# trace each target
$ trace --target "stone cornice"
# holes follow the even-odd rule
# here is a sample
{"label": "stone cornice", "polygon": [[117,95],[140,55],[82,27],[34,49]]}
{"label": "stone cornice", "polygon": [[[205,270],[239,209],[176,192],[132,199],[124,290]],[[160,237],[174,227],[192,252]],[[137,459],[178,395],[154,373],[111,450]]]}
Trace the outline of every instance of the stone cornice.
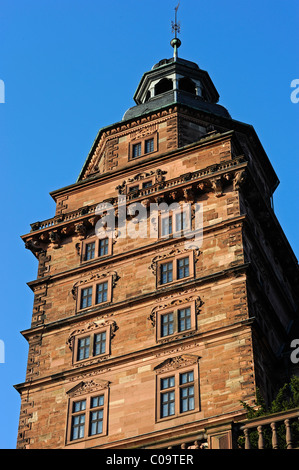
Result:
{"label": "stone cornice", "polygon": [[[120,356],[112,356],[104,362],[88,365],[80,370],[72,368],[56,374],[42,377],[38,377],[29,381],[14,385],[14,388],[20,393],[28,388],[32,389],[36,387],[43,387],[48,385],[51,387],[62,381],[78,381],[87,377],[92,377],[101,373],[110,372],[113,368],[118,367],[126,363],[134,361],[142,361],[146,357],[153,357],[153,372],[159,361],[163,360],[163,356],[169,357],[170,354],[176,357],[177,353],[188,354],[189,350],[200,345],[204,341],[217,341],[217,336],[221,341],[221,336],[244,329],[251,328],[254,319],[248,319],[239,321],[205,332],[198,332],[190,338],[185,338],[183,347],[180,339],[175,341],[168,343],[162,345],[158,344],[146,349],[143,349]],[[112,386],[114,382],[110,382]],[[155,355],[156,361],[154,359]]]}
{"label": "stone cornice", "polygon": [[[164,249],[173,245],[177,246],[182,243],[184,243],[184,238],[178,238],[170,237],[167,239],[160,239],[152,243],[124,253],[108,256],[103,259],[99,258],[89,263],[85,263],[80,266],[75,267],[66,271],[43,277],[37,279],[29,282],[26,284],[32,289],[39,285],[48,284],[62,278],[75,276],[85,272],[89,273],[92,269],[97,270],[108,265],[111,270],[113,264],[137,255],[141,255],[149,252],[149,250],[156,251],[159,249]],[[238,224],[244,222],[246,215],[241,215],[236,217],[232,217],[220,222],[210,225],[204,226],[203,229],[204,234],[211,232],[220,230],[230,225]]]}
{"label": "stone cornice", "polygon": [[[233,179],[232,173],[238,174],[237,172],[247,167],[247,163],[243,155],[218,164],[211,165],[201,170],[184,174],[170,180],[166,180],[158,182],[149,188],[143,189],[136,194],[127,195],[126,202],[128,204],[135,202],[141,202],[146,199],[152,202],[156,202],[158,198],[168,196],[176,190],[181,191],[184,198],[184,188],[192,185],[196,185],[197,182],[203,184],[196,190],[200,192],[205,191],[214,191],[217,196],[218,189],[214,184],[215,178],[221,178],[221,185],[229,184]],[[95,217],[95,213],[98,203],[88,207],[82,207],[69,213],[59,215],[41,222],[37,222],[31,225],[32,229],[30,233],[26,234],[21,237],[25,242],[34,241],[42,234],[48,237],[52,234],[55,239],[55,235],[59,229],[61,236],[61,230],[67,231],[69,227],[73,226],[73,230],[77,230],[74,224],[78,225],[81,222],[87,222]],[[99,201],[99,203],[108,202],[117,208],[118,194],[116,196],[103,201]],[[225,180],[229,174],[231,178]],[[28,247],[34,251],[34,247]],[[51,240],[55,243],[56,239]],[[35,249],[38,250],[38,245]]]}

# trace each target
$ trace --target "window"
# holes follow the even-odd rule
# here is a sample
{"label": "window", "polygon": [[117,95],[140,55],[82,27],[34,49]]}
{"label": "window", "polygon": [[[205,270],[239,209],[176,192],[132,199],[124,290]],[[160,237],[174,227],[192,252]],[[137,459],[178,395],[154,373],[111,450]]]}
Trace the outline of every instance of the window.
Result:
{"label": "window", "polygon": [[153,180],[151,179],[147,179],[144,181],[140,181],[137,185],[136,182],[132,185],[128,185],[127,188],[127,193],[144,189],[151,187],[153,184]]}
{"label": "window", "polygon": [[141,156],[141,143],[138,143],[133,145],[133,156],[132,154],[133,158],[135,158]]}
{"label": "window", "polygon": [[143,182],[142,185],[142,189],[145,189],[152,186],[152,180],[148,180],[150,181]]}
{"label": "window", "polygon": [[192,303],[180,304],[179,308],[175,307],[159,310],[155,313],[156,317],[155,321],[156,327],[156,340],[164,342],[172,338],[176,338],[186,334],[192,332],[196,331],[197,327],[196,314],[196,306],[195,301],[190,302]]}
{"label": "window", "polygon": [[72,363],[75,364],[79,363],[86,364],[93,360],[95,358],[99,358],[99,356],[109,356],[111,348],[111,338],[114,337],[114,333],[117,328],[115,321],[107,321],[93,322],[87,325],[84,329],[76,330],[70,335],[68,342],[70,348],[72,352]]}
{"label": "window", "polygon": [[90,337],[88,336],[89,337],[85,337],[78,340],[78,354],[77,361],[89,358],[90,352]]}
{"label": "window", "polygon": [[108,388],[94,393],[90,396],[79,397],[71,398],[69,402],[68,428],[67,433],[67,444],[74,444],[78,441],[102,436],[107,434],[108,400]]}
{"label": "window", "polygon": [[112,238],[108,237],[103,239],[96,237],[91,241],[87,239],[82,242],[82,262],[90,261],[97,258],[104,256],[111,255],[112,253]]}
{"label": "window", "polygon": [[174,208],[173,209],[169,208],[169,210],[164,213],[162,211],[159,215],[159,237],[167,237],[170,235],[182,236],[187,233],[191,230],[191,210],[189,205],[184,206],[180,206],[176,203],[173,204]]}
{"label": "window", "polygon": [[171,235],[173,230],[172,227],[172,217],[171,215],[163,218],[162,219],[162,236],[164,236]]}
{"label": "window", "polygon": [[189,257],[185,257],[178,260],[177,261],[177,275],[178,279],[181,279],[189,276]]}
{"label": "window", "polygon": [[96,285],[96,304],[99,304],[107,301],[108,297],[108,282],[106,281],[104,282]]}
{"label": "window", "polygon": [[86,404],[86,400],[82,400],[73,403],[73,415],[72,419],[71,440],[72,440],[84,438],[85,428],[85,416]]}
{"label": "window", "polygon": [[99,242],[99,256],[104,256],[109,254],[109,239],[107,238],[103,239],[100,239]]}
{"label": "window", "polygon": [[145,141],[145,152],[146,154],[154,151],[154,139],[152,138]]}
{"label": "window", "polygon": [[157,390],[158,394],[157,399],[157,419],[160,420],[168,419],[180,416],[190,412],[200,411],[199,396],[198,366],[191,366],[188,370],[188,368],[182,371],[178,370],[157,376]]}
{"label": "window", "polygon": [[92,243],[86,243],[85,252],[85,260],[90,260],[94,258],[95,256],[95,242],[90,242]]}
{"label": "window", "polygon": [[94,307],[103,303],[112,301],[112,276],[105,276],[105,280],[101,282],[98,281],[91,283],[85,287],[78,287],[78,309],[81,310],[88,308]]}
{"label": "window", "polygon": [[88,288],[83,288],[81,291],[81,298],[80,309],[82,309],[90,307],[92,304],[92,287],[86,287]]}
{"label": "window", "polygon": [[165,263],[162,263],[160,267],[161,273],[161,284],[165,284],[173,281],[173,262],[169,262]]}
{"label": "window", "polygon": [[193,252],[185,256],[181,255],[171,260],[166,262],[162,261],[158,262],[157,271],[158,275],[157,280],[157,285],[164,285],[194,276]]}

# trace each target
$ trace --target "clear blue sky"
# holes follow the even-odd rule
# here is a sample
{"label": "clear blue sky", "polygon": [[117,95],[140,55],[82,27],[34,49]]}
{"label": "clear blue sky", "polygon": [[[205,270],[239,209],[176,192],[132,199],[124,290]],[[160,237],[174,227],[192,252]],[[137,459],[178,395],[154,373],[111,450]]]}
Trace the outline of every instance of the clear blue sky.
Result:
{"label": "clear blue sky", "polygon": [[[30,223],[54,216],[55,206],[48,192],[75,182],[99,128],[120,121],[125,111],[133,105],[133,95],[142,75],[161,59],[171,57],[173,51],[169,44],[172,37],[170,26],[178,0],[50,0],[0,0],[0,78],[5,84],[5,103],[0,104],[1,196],[2,207],[1,228],[1,294],[0,337],[5,343],[5,363],[0,365],[0,448],[15,448],[17,435],[20,399],[12,384],[24,382],[28,348],[20,331],[30,327],[34,296],[26,283],[36,278],[38,262],[25,247],[19,236],[30,231]],[[208,71],[220,95],[220,103],[228,109],[233,118],[253,125],[281,181],[274,198],[276,214],[298,258],[299,253],[298,232],[298,127],[299,104],[290,102],[291,80],[299,79],[298,60],[298,0],[271,0],[181,0],[179,11],[182,45],[179,51],[181,57],[198,63],[201,68]]]}

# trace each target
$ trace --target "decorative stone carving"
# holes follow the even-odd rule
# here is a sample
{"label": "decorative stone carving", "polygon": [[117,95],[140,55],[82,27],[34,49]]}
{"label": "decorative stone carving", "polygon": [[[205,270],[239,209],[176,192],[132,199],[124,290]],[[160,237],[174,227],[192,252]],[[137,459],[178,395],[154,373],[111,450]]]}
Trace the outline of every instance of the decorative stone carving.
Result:
{"label": "decorative stone carving", "polygon": [[217,198],[223,196],[223,185],[221,176],[217,176],[219,177],[211,178],[210,180],[212,187]]}
{"label": "decorative stone carving", "polygon": [[70,350],[73,350],[73,347],[75,336],[82,334],[88,333],[96,329],[108,327],[107,326],[111,327],[110,328],[110,339],[114,338],[115,334],[115,333],[118,329],[118,327],[115,321],[113,320],[105,320],[103,321],[95,321],[83,326],[76,329],[71,332],[66,342],[67,345],[69,346]]}
{"label": "decorative stone carving", "polygon": [[183,355],[170,358],[167,359],[161,363],[154,367],[156,374],[160,374],[166,372],[190,366],[195,364],[199,362],[200,357],[195,355],[187,354],[183,354]]}
{"label": "decorative stone carving", "polygon": [[234,190],[238,190],[245,181],[246,177],[246,171],[245,169],[241,169],[241,170],[236,172],[234,177],[233,184],[233,188]]}
{"label": "decorative stone carving", "polygon": [[71,398],[82,395],[88,394],[106,389],[109,387],[110,383],[109,381],[105,381],[98,379],[91,379],[93,380],[85,381],[81,381],[77,384],[67,391],[67,393]]}
{"label": "decorative stone carving", "polygon": [[148,269],[150,269],[155,276],[157,273],[157,262],[173,257],[180,254],[186,253],[192,251],[194,252],[194,261],[196,262],[197,257],[200,253],[199,249],[189,250],[191,249],[186,248],[184,249],[173,249],[169,252],[162,255],[158,255],[153,258],[151,263]]}
{"label": "decorative stone carving", "polygon": [[75,233],[81,238],[79,239],[84,239],[86,235],[86,228],[83,222],[81,222],[76,224],[75,225]]}
{"label": "decorative stone carving", "polygon": [[59,233],[56,231],[51,231],[49,234],[49,240],[52,245],[52,246],[54,249],[58,249],[61,245],[61,239]]}
{"label": "decorative stone carving", "polygon": [[111,276],[112,278],[112,288],[114,288],[115,287],[117,282],[120,278],[117,273],[114,270],[113,272],[109,272],[101,273],[94,274],[87,278],[83,280],[77,281],[73,286],[71,291],[74,299],[75,301],[77,298],[78,287],[82,286],[82,285],[90,283],[97,280],[104,279]]}

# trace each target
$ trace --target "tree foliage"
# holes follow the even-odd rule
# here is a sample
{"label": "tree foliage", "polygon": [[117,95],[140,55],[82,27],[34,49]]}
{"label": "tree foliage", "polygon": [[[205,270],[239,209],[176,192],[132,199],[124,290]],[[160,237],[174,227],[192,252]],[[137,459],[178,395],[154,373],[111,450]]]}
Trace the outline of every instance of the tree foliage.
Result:
{"label": "tree foliage", "polygon": [[[299,377],[293,376],[288,383],[285,383],[279,390],[276,396],[269,406],[267,407],[265,402],[259,390],[257,388],[255,406],[249,406],[246,402],[240,401],[247,413],[247,418],[252,419],[265,416],[299,407]],[[279,448],[286,448],[285,431],[285,425],[279,423],[277,426],[277,432]],[[299,425],[298,420],[291,422],[291,429],[293,441],[293,447],[299,447]],[[265,448],[272,448],[272,432],[269,425],[263,429],[264,440],[265,444]],[[248,433],[252,448],[257,448],[258,436],[258,432],[255,430]],[[238,443],[240,447],[244,447],[244,436],[239,436]]]}

